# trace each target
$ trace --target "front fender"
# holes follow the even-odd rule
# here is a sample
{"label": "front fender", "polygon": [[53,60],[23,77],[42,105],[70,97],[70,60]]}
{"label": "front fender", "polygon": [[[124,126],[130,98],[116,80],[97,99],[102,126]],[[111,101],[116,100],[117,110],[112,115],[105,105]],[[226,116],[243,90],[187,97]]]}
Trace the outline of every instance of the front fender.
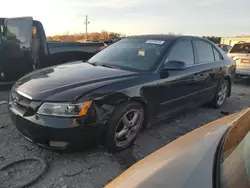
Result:
{"label": "front fender", "polygon": [[129,102],[131,101],[135,101],[143,105],[146,113],[146,117],[151,120],[156,114],[158,102],[157,101],[157,91],[154,91],[155,95],[153,97],[151,93],[155,89],[153,88],[157,88],[157,84],[159,79],[159,75],[149,74],[151,75],[142,75],[134,77],[129,78],[125,80],[119,81],[109,84],[104,87],[99,88],[81,97],[78,101],[82,101],[93,100],[93,107],[95,112],[94,116],[96,121],[101,122],[106,122],[112,115],[114,111],[117,107],[123,103]]}

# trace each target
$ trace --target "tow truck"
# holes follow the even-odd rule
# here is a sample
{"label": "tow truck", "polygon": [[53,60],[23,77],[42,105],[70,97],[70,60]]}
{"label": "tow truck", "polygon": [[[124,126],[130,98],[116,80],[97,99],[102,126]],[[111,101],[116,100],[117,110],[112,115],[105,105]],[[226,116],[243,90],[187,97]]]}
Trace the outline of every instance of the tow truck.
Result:
{"label": "tow truck", "polygon": [[43,26],[41,22],[33,19],[32,17],[20,17],[16,18],[0,18],[0,84],[10,83],[15,81],[26,74],[34,70],[50,66],[58,65],[64,63],[80,60],[86,61],[105,47],[105,43],[89,43],[69,42],[47,41],[45,32]]}

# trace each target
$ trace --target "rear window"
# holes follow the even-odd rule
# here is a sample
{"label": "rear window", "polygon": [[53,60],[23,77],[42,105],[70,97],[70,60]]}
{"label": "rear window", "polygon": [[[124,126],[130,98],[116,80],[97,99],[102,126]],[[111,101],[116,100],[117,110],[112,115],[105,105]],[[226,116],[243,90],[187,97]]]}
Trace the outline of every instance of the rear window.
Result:
{"label": "rear window", "polygon": [[231,53],[250,53],[250,43],[248,44],[238,44],[234,45],[230,52]]}
{"label": "rear window", "polygon": [[30,44],[31,40],[31,36],[29,36],[29,34],[28,30],[29,30],[31,26],[30,27],[30,22],[26,22],[28,21],[26,20],[12,19],[14,20],[8,20],[7,24],[6,37],[7,41],[13,43],[26,43]]}

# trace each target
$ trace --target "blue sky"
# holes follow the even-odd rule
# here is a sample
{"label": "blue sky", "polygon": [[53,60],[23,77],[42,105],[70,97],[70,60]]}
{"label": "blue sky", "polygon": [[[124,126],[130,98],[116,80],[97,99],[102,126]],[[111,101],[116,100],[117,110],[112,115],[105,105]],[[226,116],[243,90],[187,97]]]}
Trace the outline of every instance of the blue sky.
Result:
{"label": "blue sky", "polygon": [[159,33],[165,33],[172,32],[190,35],[198,35],[233,36],[235,35],[250,34],[250,16],[249,12],[250,4],[250,0],[45,0],[41,1],[33,0],[10,0],[4,2],[4,9],[1,10],[0,17],[28,16],[32,16],[36,19],[42,22],[45,28],[47,35],[61,34],[67,32],[74,33],[85,32],[84,20],[87,13],[90,19],[89,32],[98,32],[102,30],[121,32],[130,35],[134,34]]}

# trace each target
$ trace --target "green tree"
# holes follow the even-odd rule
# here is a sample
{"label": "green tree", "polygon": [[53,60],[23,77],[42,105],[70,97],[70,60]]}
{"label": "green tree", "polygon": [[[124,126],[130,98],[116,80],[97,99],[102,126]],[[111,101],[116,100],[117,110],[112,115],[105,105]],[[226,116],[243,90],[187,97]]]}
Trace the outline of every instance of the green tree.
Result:
{"label": "green tree", "polygon": [[96,42],[100,40],[100,33],[91,33],[89,39],[91,39],[91,40]]}
{"label": "green tree", "polygon": [[114,32],[110,32],[109,35],[109,39],[118,39],[122,36],[120,35],[122,34]]}
{"label": "green tree", "polygon": [[209,36],[203,36],[203,38],[205,38],[211,41],[216,44],[219,44],[221,41],[221,37]]}
{"label": "green tree", "polygon": [[100,34],[100,39],[105,40],[109,38],[109,33],[107,31],[103,30]]}

